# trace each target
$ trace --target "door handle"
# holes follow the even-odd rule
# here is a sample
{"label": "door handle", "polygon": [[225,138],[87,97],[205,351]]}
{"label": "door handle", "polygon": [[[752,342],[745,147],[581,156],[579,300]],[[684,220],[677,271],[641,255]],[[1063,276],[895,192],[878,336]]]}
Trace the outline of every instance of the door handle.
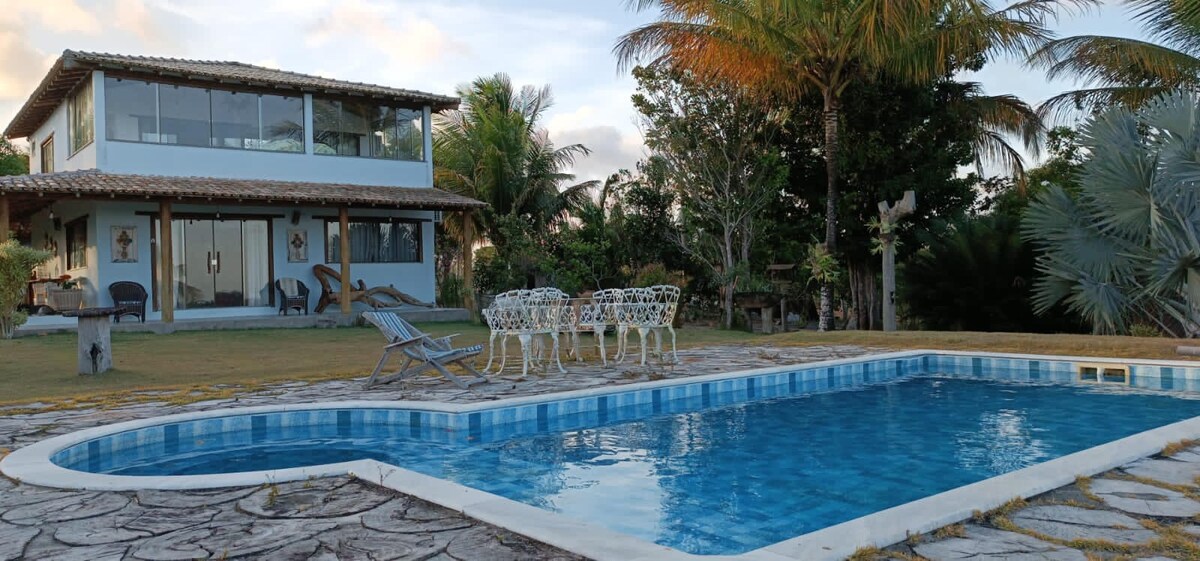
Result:
{"label": "door handle", "polygon": [[208,274],[213,274],[213,266],[212,253],[211,251],[207,253],[206,260],[206,265]]}
{"label": "door handle", "polygon": [[216,274],[220,274],[221,272],[221,252],[218,251],[216,254],[217,258],[216,259]]}

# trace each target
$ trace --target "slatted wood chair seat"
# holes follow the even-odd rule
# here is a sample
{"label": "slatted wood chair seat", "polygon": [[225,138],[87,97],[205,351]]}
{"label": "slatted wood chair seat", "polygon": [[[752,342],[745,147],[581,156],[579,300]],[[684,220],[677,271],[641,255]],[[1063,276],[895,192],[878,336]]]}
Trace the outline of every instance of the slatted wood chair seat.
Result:
{"label": "slatted wood chair seat", "polygon": [[[436,338],[422,332],[394,312],[364,312],[363,317],[378,328],[388,341],[381,358],[366,384],[367,388],[414,376],[432,369],[460,387],[465,389],[474,384],[487,382],[487,378],[468,362],[482,352],[483,344],[455,348],[451,341],[454,335]],[[392,374],[381,375],[390,357],[393,352],[402,352],[406,360],[400,370]],[[452,373],[447,367],[457,364],[473,376],[465,379]]]}

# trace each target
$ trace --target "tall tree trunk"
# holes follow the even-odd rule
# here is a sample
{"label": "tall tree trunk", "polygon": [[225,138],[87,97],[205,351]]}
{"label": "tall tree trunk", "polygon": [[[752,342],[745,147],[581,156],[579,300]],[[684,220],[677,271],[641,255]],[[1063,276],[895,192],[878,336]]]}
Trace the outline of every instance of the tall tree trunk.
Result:
{"label": "tall tree trunk", "polygon": [[728,330],[732,328],[733,322],[733,296],[736,285],[736,277],[733,275],[736,268],[734,253],[732,234],[727,224],[723,234],[722,255],[723,263],[727,277],[727,283],[725,287],[724,302],[724,328]]}
{"label": "tall tree trunk", "polygon": [[[837,235],[838,160],[839,146],[839,104],[832,91],[825,91],[824,96],[824,106],[825,154],[827,178],[826,222],[825,243],[826,248],[831,255],[835,254]],[[834,287],[827,282],[822,284],[820,291],[820,299],[818,331],[828,331],[833,329]]]}
{"label": "tall tree trunk", "polygon": [[881,301],[879,297],[877,279],[878,270],[875,266],[874,260],[867,256],[863,258],[848,259],[846,268],[851,289],[851,320],[847,324],[848,329],[874,330],[879,328],[881,316]]}

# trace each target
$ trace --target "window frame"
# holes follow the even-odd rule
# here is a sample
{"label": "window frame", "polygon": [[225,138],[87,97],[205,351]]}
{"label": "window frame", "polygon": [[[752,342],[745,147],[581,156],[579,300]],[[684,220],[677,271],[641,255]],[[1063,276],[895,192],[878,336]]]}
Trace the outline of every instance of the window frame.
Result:
{"label": "window frame", "polygon": [[[55,168],[54,163],[54,134],[52,134],[39,144],[39,173],[53,173]],[[49,152],[50,156],[49,163],[50,163],[49,170],[46,169],[46,160],[47,146],[49,146]]]}
{"label": "window frame", "polygon": [[[205,84],[198,84],[181,81],[157,81],[117,74],[112,74],[105,77],[106,86],[110,78],[117,81],[135,81],[154,86],[156,134],[158,141],[152,142],[113,138],[109,138],[106,126],[105,137],[106,141],[139,144],[170,146],[188,148],[204,148],[250,152],[258,152],[278,154],[307,154],[308,145],[305,114],[307,109],[304,94],[288,95],[277,93],[270,93],[251,88],[247,89],[215,88]],[[208,122],[208,144],[198,145],[163,142],[161,90],[163,86],[176,87],[186,87],[204,90],[207,94]],[[214,126],[212,92],[216,91],[255,96],[258,119],[258,147],[250,148],[215,145],[213,141]],[[271,96],[286,99],[293,99],[300,101],[299,125],[302,126],[299,140],[300,150],[273,150],[260,147],[264,144],[263,96]],[[104,111],[108,111],[108,98],[106,94]]]}
{"label": "window frame", "polygon": [[[66,270],[84,269],[88,267],[88,255],[89,238],[87,225],[89,216],[85,215],[68,222],[63,225],[64,234],[65,260]],[[82,246],[80,259],[82,261],[76,264],[73,259],[76,242],[72,233],[78,231],[82,231]]]}
{"label": "window frame", "polygon": [[[416,238],[416,260],[410,261],[350,261],[351,264],[370,265],[421,264],[425,262],[424,237],[423,224],[428,221],[415,218],[395,217],[349,217],[348,226],[357,223],[381,224],[390,223],[407,223],[415,226]],[[330,225],[339,225],[339,219],[335,217],[324,217],[323,222],[323,228],[322,237],[324,246],[322,258],[326,264],[340,264],[340,258],[336,261],[329,260],[331,254],[330,233]],[[351,248],[351,257],[353,258],[353,248]]]}
{"label": "window frame", "polygon": [[[69,152],[68,159],[72,157],[95,142],[95,98],[92,74],[88,74],[87,78],[68,96],[67,105],[68,128],[67,126]],[[87,114],[89,124],[90,136],[87,141],[76,147],[77,137],[76,127],[78,118],[76,114],[77,101],[83,98],[86,91],[90,110]]]}
{"label": "window frame", "polygon": [[[409,106],[393,103],[374,103],[368,100],[354,99],[349,100],[332,96],[319,96],[314,94],[312,98],[313,112],[313,155],[397,162],[427,163],[429,156],[426,152],[425,139],[426,130],[425,113],[425,106]],[[412,111],[419,117],[421,133],[420,158],[392,157],[373,156],[374,146],[374,139],[368,140],[368,154],[362,155],[341,154],[336,152],[332,153],[320,153],[316,151],[318,133],[317,118],[315,106],[319,102],[339,102],[339,128],[341,124],[341,114],[346,103],[365,103],[377,110],[382,107],[393,111],[394,129],[393,138],[400,139],[401,121],[398,115],[403,111]],[[339,129],[338,134],[343,134]],[[402,153],[397,149],[397,154]]]}

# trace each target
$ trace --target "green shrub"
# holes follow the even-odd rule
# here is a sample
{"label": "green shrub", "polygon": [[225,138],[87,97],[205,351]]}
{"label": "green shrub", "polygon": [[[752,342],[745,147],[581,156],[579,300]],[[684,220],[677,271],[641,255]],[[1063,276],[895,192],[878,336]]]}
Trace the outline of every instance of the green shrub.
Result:
{"label": "green shrub", "polygon": [[1157,327],[1149,324],[1141,323],[1132,324],[1129,330],[1129,335],[1135,337],[1162,337],[1162,331]]}
{"label": "green shrub", "polygon": [[437,302],[442,307],[463,307],[464,303],[464,287],[462,279],[457,275],[453,274],[449,274],[439,282]]}
{"label": "green shrub", "polygon": [[27,318],[25,314],[17,311],[17,307],[24,301],[27,284],[32,269],[52,256],[49,252],[34,249],[18,244],[14,239],[0,244],[0,338],[11,338],[16,328],[25,322]]}

